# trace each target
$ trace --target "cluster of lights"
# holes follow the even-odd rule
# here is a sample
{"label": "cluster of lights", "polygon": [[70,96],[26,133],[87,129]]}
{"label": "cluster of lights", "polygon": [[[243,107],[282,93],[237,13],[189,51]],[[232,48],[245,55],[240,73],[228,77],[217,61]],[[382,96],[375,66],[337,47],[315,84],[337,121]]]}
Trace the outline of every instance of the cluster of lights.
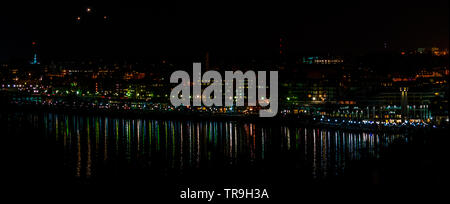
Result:
{"label": "cluster of lights", "polygon": [[[87,7],[85,10],[85,14],[92,14],[94,13],[94,9],[91,7]],[[82,18],[81,16],[76,16],[76,18],[75,18],[77,23],[80,23]],[[105,15],[104,17],[103,15],[103,18],[105,21],[109,19],[109,17]]]}
{"label": "cluster of lights", "polygon": [[[320,119],[321,122],[329,122],[339,124],[346,123],[350,124],[367,125],[372,125],[376,124],[376,125],[393,126],[410,126],[419,127],[417,126],[425,127],[429,125],[428,123],[422,121],[420,122],[411,122],[407,121],[400,123],[396,122],[392,122],[386,121],[387,122],[381,121],[380,121],[361,120],[361,121],[348,120],[328,119],[323,116]],[[313,120],[316,120],[316,118],[313,118]]]}

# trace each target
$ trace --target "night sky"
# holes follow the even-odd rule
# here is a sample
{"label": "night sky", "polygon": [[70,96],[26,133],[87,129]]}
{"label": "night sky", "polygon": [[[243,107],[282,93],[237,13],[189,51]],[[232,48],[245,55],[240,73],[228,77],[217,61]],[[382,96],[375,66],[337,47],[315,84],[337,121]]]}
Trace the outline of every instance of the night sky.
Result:
{"label": "night sky", "polygon": [[[308,2],[276,1],[264,3],[256,1],[244,3],[237,1],[198,2],[194,3],[182,1],[149,1],[145,3],[137,1],[70,1],[38,2],[18,1],[12,4],[0,6],[0,61],[31,58],[31,41],[36,40],[40,45],[42,59],[78,56],[119,56],[123,57],[172,56],[198,56],[208,50],[212,55],[224,58],[234,56],[272,56],[277,53],[280,34],[286,35],[289,54],[357,54],[382,49],[384,41],[388,41],[393,48],[430,47],[434,46],[448,48],[449,28],[449,8],[448,1],[424,1],[420,2],[404,1],[366,1],[336,2],[322,1]],[[76,16],[80,16],[87,21],[76,24]],[[85,10],[92,7],[92,13],[88,15]],[[108,19],[106,24],[102,21],[105,15]]]}

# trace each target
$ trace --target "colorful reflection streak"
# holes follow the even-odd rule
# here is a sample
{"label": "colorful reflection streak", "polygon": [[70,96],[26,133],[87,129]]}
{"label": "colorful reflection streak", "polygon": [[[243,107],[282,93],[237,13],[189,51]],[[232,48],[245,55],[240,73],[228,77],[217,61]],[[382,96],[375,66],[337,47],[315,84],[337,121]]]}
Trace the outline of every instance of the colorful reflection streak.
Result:
{"label": "colorful reflection streak", "polygon": [[30,115],[25,116],[35,126],[44,125],[44,134],[49,140],[53,140],[64,148],[64,164],[72,170],[74,176],[78,178],[90,178],[99,174],[101,168],[112,163],[117,164],[160,169],[182,172],[186,169],[207,168],[221,166],[227,166],[264,163],[267,157],[274,158],[289,155],[290,161],[299,168],[308,169],[314,179],[319,179],[342,174],[350,161],[374,158],[378,158],[385,148],[394,142],[407,142],[408,138],[402,135],[340,132],[323,129],[292,127],[252,123],[244,123],[224,121],[205,121],[129,119],[100,116],[82,116],[46,113],[42,116]]}

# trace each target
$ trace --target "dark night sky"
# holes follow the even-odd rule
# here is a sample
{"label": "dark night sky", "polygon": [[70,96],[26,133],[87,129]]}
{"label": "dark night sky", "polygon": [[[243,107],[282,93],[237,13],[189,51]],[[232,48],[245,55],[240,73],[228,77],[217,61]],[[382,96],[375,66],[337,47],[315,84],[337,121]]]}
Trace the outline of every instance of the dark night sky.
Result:
{"label": "dark night sky", "polygon": [[[0,61],[18,58],[28,58],[31,54],[31,40],[37,40],[41,47],[41,54],[43,58],[102,55],[109,56],[196,56],[208,50],[214,55],[223,57],[232,56],[271,56],[278,51],[278,40],[281,33],[287,36],[289,53],[295,54],[308,53],[323,53],[352,54],[380,49],[387,39],[393,48],[414,47],[449,47],[449,6],[447,0],[414,2],[410,1],[368,1],[334,2],[323,1],[288,3],[293,1],[254,2],[224,1],[190,3],[182,1],[141,2],[137,1],[68,1],[55,2],[34,2],[18,1],[13,4],[0,6]],[[88,6],[94,8],[89,23],[75,24],[75,17],[83,14]],[[110,24],[105,25],[92,19],[101,19],[104,15],[108,16]]]}

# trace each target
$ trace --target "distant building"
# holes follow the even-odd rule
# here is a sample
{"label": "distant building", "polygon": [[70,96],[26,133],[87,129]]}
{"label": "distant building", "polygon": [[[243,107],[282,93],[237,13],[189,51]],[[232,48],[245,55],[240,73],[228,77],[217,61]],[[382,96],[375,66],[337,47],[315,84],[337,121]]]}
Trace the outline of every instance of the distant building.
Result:
{"label": "distant building", "polygon": [[432,48],[405,48],[400,50],[400,54],[403,55],[424,55],[441,56],[445,56],[449,54],[449,50],[446,48],[430,47]]}
{"label": "distant building", "polygon": [[344,62],[344,61],[343,57],[337,56],[303,56],[300,61],[300,64],[343,64]]}

